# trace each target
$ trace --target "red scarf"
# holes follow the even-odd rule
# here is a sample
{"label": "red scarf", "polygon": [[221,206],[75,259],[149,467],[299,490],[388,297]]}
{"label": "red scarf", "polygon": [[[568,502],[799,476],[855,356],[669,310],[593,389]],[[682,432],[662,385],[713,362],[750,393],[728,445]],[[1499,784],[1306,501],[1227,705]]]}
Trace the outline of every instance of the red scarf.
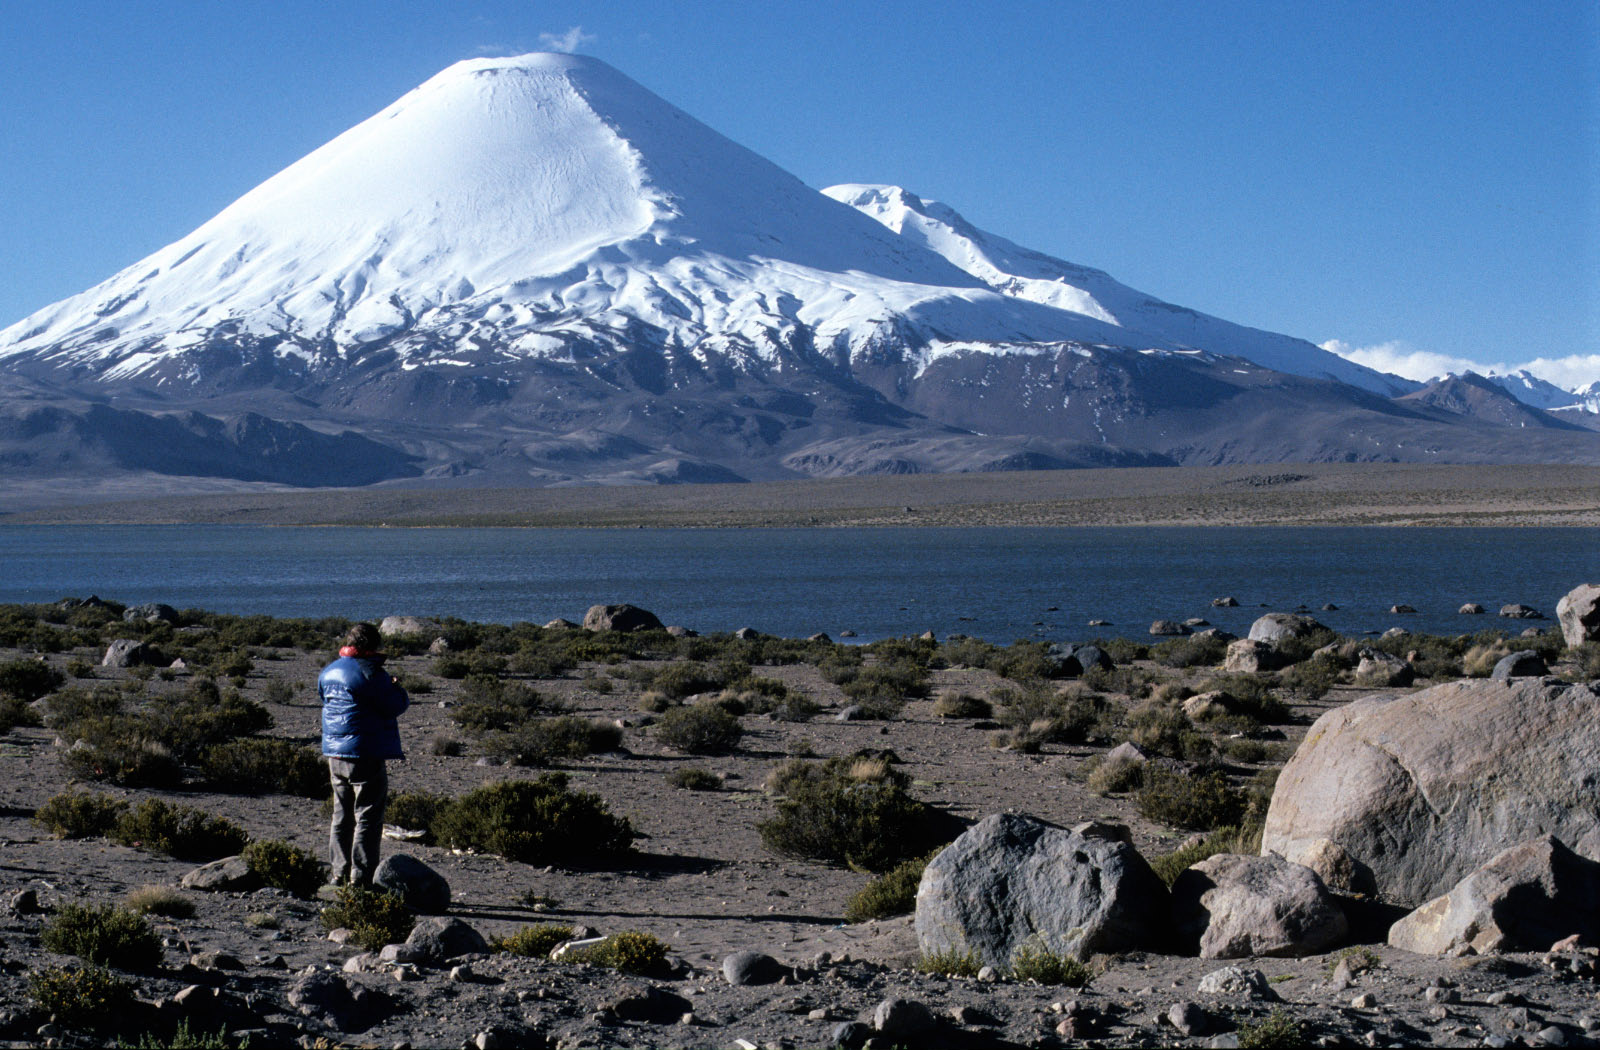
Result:
{"label": "red scarf", "polygon": [[371,659],[375,658],[379,655],[376,651],[370,650],[360,650],[353,646],[347,646],[340,647],[339,654],[340,658],[360,658]]}

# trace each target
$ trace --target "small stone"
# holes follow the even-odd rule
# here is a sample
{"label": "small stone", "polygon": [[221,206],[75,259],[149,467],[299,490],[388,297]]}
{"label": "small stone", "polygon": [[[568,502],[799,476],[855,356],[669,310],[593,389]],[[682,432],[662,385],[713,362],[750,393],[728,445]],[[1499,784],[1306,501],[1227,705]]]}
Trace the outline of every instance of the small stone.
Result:
{"label": "small stone", "polygon": [[1564,1030],[1557,1026],[1551,1025],[1540,1030],[1536,1035],[1536,1039],[1543,1044],[1557,1046],[1564,1046],[1568,1044],[1568,1038]]}
{"label": "small stone", "polygon": [[838,1024],[833,1028],[830,1034],[832,1045],[850,1050],[859,1050],[871,1036],[873,1030],[867,1025],[859,1021],[846,1021]]}
{"label": "small stone", "polygon": [[348,943],[354,935],[354,931],[348,928],[340,927],[332,930],[328,933],[327,938],[330,942],[341,945]]}
{"label": "small stone", "polygon": [[1054,1029],[1056,1034],[1063,1039],[1073,1039],[1077,1038],[1077,1024],[1074,1018],[1067,1017],[1058,1022]]}
{"label": "small stone", "polygon": [[470,982],[474,980],[476,976],[472,968],[468,965],[463,964],[452,967],[449,973],[449,979],[454,982],[463,983]]}
{"label": "small stone", "polygon": [[25,915],[36,914],[42,910],[37,891],[31,888],[24,888],[13,894],[9,902],[10,910],[17,915]]}
{"label": "small stone", "polygon": [[827,1021],[830,1012],[826,1009],[818,1008],[809,1011],[807,1015],[808,1020],[815,1021]]}
{"label": "small stone", "polygon": [[998,973],[995,967],[991,965],[984,965],[978,971],[977,976],[977,980],[984,983],[991,983],[998,980]]}
{"label": "small stone", "polygon": [[873,1013],[873,1027],[885,1036],[894,1039],[912,1038],[924,1034],[935,1027],[935,1018],[924,1004],[915,1000],[892,997],[879,1003]]}
{"label": "small stone", "polygon": [[1448,1019],[1450,1015],[1448,1009],[1441,1005],[1436,1005],[1429,1008],[1427,1012],[1429,1019],[1437,1023],[1442,1022]]}
{"label": "small stone", "polygon": [[1203,1035],[1211,1026],[1211,1018],[1207,1011],[1195,1002],[1179,1002],[1170,1007],[1165,1016],[1166,1021],[1183,1036]]}
{"label": "small stone", "polygon": [[1375,1007],[1377,1003],[1375,996],[1370,993],[1363,993],[1354,997],[1351,1001],[1351,1006],[1356,1009],[1371,1009]]}
{"label": "small stone", "polygon": [[725,957],[722,966],[722,972],[727,983],[738,986],[775,983],[781,981],[790,971],[771,956],[756,951],[740,951]]}
{"label": "small stone", "polygon": [[1516,996],[1512,991],[1502,990],[1491,993],[1485,997],[1484,1001],[1489,1005],[1496,1006],[1502,1006],[1516,1003]]}
{"label": "small stone", "polygon": [[1460,999],[1459,994],[1454,988],[1440,987],[1429,987],[1424,990],[1424,998],[1431,1003],[1458,1003]]}
{"label": "small stone", "polygon": [[697,1019],[696,1014],[691,1011],[683,1013],[678,1020],[681,1025],[692,1026],[697,1023]]}

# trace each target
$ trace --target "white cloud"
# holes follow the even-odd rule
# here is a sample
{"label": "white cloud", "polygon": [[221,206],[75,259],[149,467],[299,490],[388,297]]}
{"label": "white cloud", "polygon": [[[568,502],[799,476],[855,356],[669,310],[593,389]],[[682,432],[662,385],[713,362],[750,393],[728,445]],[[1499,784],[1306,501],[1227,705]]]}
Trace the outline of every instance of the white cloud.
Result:
{"label": "white cloud", "polygon": [[1563,389],[1572,390],[1600,379],[1600,354],[1570,355],[1559,358],[1537,358],[1520,363],[1484,362],[1414,348],[1403,341],[1391,341],[1360,348],[1336,338],[1320,344],[1322,348],[1361,365],[1419,381],[1427,381],[1452,373],[1471,371],[1484,375],[1492,374],[1505,375],[1524,370]]}
{"label": "white cloud", "polygon": [[580,26],[571,26],[561,34],[547,33],[540,33],[540,45],[548,50],[565,53],[574,53],[582,46],[593,42],[598,38],[593,34],[585,33]]}

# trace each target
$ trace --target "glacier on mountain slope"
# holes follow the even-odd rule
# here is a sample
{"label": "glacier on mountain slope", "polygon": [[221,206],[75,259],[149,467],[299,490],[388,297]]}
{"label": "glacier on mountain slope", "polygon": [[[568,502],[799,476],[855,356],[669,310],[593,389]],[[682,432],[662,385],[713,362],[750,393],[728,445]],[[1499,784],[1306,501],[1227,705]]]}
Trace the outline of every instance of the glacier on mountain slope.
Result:
{"label": "glacier on mountain slope", "polygon": [[651,341],[751,369],[781,367],[781,350],[805,347],[847,362],[881,352],[898,353],[919,371],[943,354],[1039,353],[1095,347],[1231,353],[1282,371],[1341,380],[1387,395],[1410,386],[1297,340],[1238,326],[1153,300],[1098,272],[1052,259],[972,228],[953,211],[891,188],[837,187],[825,195],[683,113],[602,62],[578,56],[538,54],[459,62],[250,191],[195,231],[101,284],[0,331],[0,359],[33,356],[113,380],[169,382],[196,378],[202,348],[253,341],[293,368],[335,370],[372,347],[393,351],[404,369],[462,367],[497,358],[571,361],[595,347],[623,350]]}

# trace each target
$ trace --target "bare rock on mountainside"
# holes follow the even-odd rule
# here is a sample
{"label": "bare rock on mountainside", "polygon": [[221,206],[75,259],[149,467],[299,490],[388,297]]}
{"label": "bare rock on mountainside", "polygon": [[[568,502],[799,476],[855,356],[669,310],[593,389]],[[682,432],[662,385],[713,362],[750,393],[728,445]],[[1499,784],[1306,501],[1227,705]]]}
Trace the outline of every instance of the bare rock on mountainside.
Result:
{"label": "bare rock on mountainside", "polygon": [[1600,641],[1600,584],[1581,584],[1565,595],[1557,604],[1557,615],[1566,645],[1575,648],[1585,643]]}
{"label": "bare rock on mountainside", "polygon": [[915,922],[919,944],[925,954],[974,952],[981,964],[1006,967],[1022,946],[1085,959],[1097,952],[1147,950],[1162,946],[1168,937],[1169,891],[1130,843],[1078,834],[1019,813],[991,814],[965,832],[927,865],[917,892]]}
{"label": "bare rock on mountainside", "polygon": [[1593,687],[1535,678],[1507,681],[1456,681],[1398,697],[1366,697],[1321,715],[1280,775],[1266,819],[1261,850],[1300,864],[1327,839],[1347,852],[1357,870],[1356,887],[1397,903],[1416,905],[1445,892],[1469,872],[1501,851],[1539,834],[1552,834],[1585,856],[1600,856],[1600,816],[1594,808],[1592,786],[1600,777],[1600,725],[1594,717],[1600,698]]}
{"label": "bare rock on mountainside", "polygon": [[1172,887],[1174,921],[1181,938],[1204,958],[1235,958],[1308,955],[1326,951],[1339,945],[1349,929],[1342,907],[1312,869],[1277,857],[1217,854],[1182,871]]}
{"label": "bare rock on mountainside", "polygon": [[1587,944],[1600,935],[1600,863],[1578,855],[1548,834],[1502,851],[1451,888],[1449,892],[1424,904],[1394,924],[1388,936],[1389,945],[1423,954],[1442,954],[1468,946],[1478,953],[1545,949],[1574,933]]}

